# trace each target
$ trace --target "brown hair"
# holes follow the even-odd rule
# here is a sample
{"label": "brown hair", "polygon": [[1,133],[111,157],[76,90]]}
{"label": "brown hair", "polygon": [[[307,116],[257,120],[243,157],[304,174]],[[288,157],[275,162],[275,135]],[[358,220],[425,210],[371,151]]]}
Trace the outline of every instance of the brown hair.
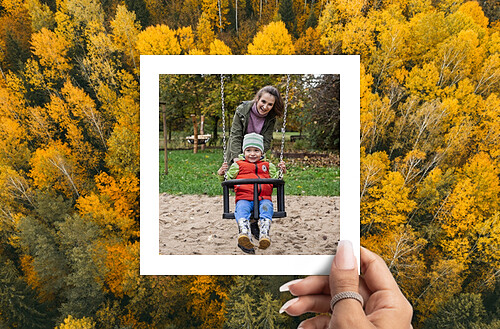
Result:
{"label": "brown hair", "polygon": [[283,114],[284,109],[284,105],[283,100],[277,88],[274,87],[269,85],[262,88],[257,92],[253,100],[254,103],[258,102],[261,97],[264,93],[268,93],[275,97],[275,101],[272,110],[277,115],[275,116],[281,117]]}

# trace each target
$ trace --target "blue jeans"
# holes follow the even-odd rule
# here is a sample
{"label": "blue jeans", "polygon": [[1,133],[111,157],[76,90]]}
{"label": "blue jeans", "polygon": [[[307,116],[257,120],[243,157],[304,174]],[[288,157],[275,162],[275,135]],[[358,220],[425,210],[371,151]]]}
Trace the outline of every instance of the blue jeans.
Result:
{"label": "blue jeans", "polygon": [[[254,203],[253,201],[243,200],[239,200],[236,204],[234,213],[236,221],[242,218],[249,220],[251,211],[253,211]],[[259,202],[259,211],[260,219],[267,219],[272,220],[273,212],[273,205],[271,201],[266,199],[264,199]]]}

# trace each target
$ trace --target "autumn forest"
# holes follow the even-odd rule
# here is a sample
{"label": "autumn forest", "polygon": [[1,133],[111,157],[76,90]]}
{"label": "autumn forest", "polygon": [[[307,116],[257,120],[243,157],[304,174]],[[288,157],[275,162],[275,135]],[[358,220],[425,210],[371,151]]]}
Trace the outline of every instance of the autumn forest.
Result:
{"label": "autumn forest", "polygon": [[[217,55],[222,54],[356,54],[361,56],[361,244],[382,256],[414,309],[413,328],[500,328],[500,309],[500,3],[496,0],[178,0],[0,0],[0,262],[0,328],[296,328],[302,319],[278,314],[277,310],[291,296],[279,293],[278,287],[295,276],[139,276],[139,62],[141,54]],[[213,105],[211,116],[221,116]]]}

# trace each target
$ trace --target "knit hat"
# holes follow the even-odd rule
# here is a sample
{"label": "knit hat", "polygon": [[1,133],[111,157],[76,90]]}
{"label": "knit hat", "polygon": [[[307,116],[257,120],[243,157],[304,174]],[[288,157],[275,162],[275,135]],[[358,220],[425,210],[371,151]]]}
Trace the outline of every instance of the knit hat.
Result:
{"label": "knit hat", "polygon": [[253,147],[257,148],[261,150],[261,152],[264,152],[263,140],[263,136],[256,133],[249,133],[244,136],[242,148],[244,152],[244,150],[249,147]]}

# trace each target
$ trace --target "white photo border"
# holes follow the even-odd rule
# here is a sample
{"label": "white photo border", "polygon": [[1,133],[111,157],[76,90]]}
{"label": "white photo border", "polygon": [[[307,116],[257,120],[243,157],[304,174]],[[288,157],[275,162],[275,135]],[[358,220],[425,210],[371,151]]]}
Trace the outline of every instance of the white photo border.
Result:
{"label": "white photo border", "polygon": [[140,237],[140,275],[328,275],[334,255],[159,255],[159,153],[158,149],[159,131],[159,75],[166,74],[340,74],[340,151],[340,239],[352,241],[359,266],[360,232],[359,201],[360,154],[359,150],[360,134],[359,112],[360,104],[360,59],[358,55],[208,55],[196,56],[174,55],[140,55]]}

